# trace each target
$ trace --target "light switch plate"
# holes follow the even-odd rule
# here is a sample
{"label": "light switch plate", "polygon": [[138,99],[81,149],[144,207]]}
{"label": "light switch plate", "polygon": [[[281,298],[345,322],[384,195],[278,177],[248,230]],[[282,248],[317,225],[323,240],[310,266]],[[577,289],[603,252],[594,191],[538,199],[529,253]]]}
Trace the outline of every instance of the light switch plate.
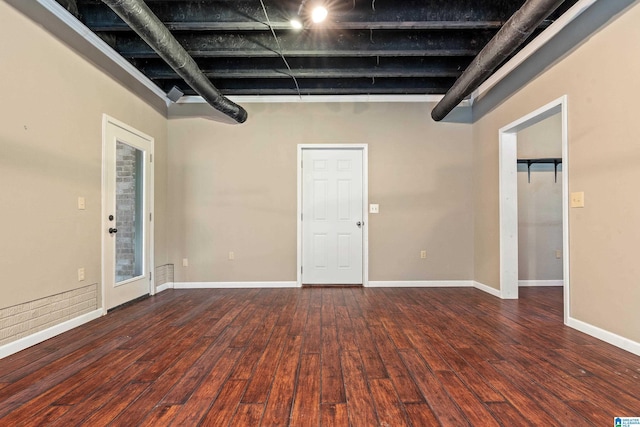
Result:
{"label": "light switch plate", "polygon": [[188,267],[189,263],[187,258],[183,258],[182,262],[182,266],[184,267]]}
{"label": "light switch plate", "polygon": [[584,201],[584,192],[573,192],[572,191],[571,196],[570,204],[572,208],[582,208],[585,206]]}
{"label": "light switch plate", "polygon": [[379,212],[379,204],[370,204],[369,209],[369,213],[374,214],[380,213]]}
{"label": "light switch plate", "polygon": [[85,279],[85,269],[83,268],[78,268],[78,281],[84,281]]}
{"label": "light switch plate", "polygon": [[77,202],[79,211],[80,210],[85,210],[86,207],[85,202],[85,198],[81,196],[79,196]]}

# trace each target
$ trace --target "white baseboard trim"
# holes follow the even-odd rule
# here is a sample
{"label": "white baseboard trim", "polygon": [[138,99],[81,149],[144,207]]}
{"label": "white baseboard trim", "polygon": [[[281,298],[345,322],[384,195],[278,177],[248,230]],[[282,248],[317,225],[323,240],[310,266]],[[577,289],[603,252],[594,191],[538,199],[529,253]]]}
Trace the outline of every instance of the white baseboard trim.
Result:
{"label": "white baseboard trim", "polygon": [[473,287],[473,281],[459,280],[452,280],[450,281],[369,281],[367,287],[388,287],[392,288],[401,287],[431,287],[429,288],[438,287]]}
{"label": "white baseboard trim", "polygon": [[490,294],[496,297],[501,298],[502,298],[502,295],[500,290],[486,285],[476,281],[473,281],[473,285],[475,288]]}
{"label": "white baseboard trim", "polygon": [[161,285],[156,288],[156,294],[157,294],[168,289],[173,289],[174,287],[174,283],[172,282],[168,282]]}
{"label": "white baseboard trim", "polygon": [[59,324],[6,344],[0,347],[0,359],[8,356],[61,334],[79,326],[101,317],[104,309],[100,308],[72,319],[63,322]]}
{"label": "white baseboard trim", "polygon": [[299,287],[296,281],[277,282],[275,281],[268,281],[264,282],[177,282],[173,283],[173,289],[205,289],[212,288],[210,289],[229,288],[231,289],[236,288],[295,288]]}
{"label": "white baseboard trim", "polygon": [[518,287],[560,287],[564,286],[564,280],[518,280]]}
{"label": "white baseboard trim", "polygon": [[569,317],[566,325],[610,344],[639,356],[640,356],[640,343],[631,340],[582,321]]}

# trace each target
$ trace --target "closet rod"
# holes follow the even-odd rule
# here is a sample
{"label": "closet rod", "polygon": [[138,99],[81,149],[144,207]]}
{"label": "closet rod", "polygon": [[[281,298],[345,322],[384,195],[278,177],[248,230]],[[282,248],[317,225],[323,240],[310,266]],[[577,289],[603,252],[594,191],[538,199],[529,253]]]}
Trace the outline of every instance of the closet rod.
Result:
{"label": "closet rod", "polygon": [[528,169],[528,183],[530,183],[531,171],[531,164],[554,164],[554,174],[555,172],[554,182],[558,183],[557,182],[558,165],[562,163],[562,158],[535,158],[531,159],[517,159],[517,164],[526,164]]}

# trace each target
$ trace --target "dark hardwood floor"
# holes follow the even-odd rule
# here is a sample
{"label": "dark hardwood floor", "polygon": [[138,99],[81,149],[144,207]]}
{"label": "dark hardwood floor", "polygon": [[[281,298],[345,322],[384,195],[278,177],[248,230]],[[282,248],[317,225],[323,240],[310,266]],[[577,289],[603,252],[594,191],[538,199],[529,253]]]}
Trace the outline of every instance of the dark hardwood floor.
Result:
{"label": "dark hardwood floor", "polygon": [[38,425],[201,426],[348,426],[499,426],[611,426],[615,416],[640,416],[640,358],[562,325],[562,290],[558,288],[525,288],[519,301],[503,301],[474,289],[405,289],[307,288],[248,290],[171,290],[115,311],[102,318],[0,361],[0,426]]}

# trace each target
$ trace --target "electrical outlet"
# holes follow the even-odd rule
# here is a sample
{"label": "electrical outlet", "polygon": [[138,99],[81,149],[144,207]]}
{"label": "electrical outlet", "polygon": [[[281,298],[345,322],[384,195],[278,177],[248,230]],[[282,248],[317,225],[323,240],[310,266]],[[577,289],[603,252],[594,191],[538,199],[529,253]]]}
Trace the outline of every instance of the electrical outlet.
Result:
{"label": "electrical outlet", "polygon": [[84,210],[86,209],[85,198],[81,196],[79,196],[77,201],[78,209],[80,210]]}
{"label": "electrical outlet", "polygon": [[584,199],[584,192],[572,192],[571,195],[570,204],[572,208],[582,208],[585,206]]}
{"label": "electrical outlet", "polygon": [[83,268],[78,268],[77,274],[78,276],[78,281],[84,281],[85,279],[85,269]]}
{"label": "electrical outlet", "polygon": [[235,255],[233,251],[230,251],[228,254],[228,260],[233,260],[235,259]]}
{"label": "electrical outlet", "polygon": [[562,250],[556,250],[555,253],[556,259],[561,259],[562,257]]}
{"label": "electrical outlet", "polygon": [[189,265],[188,259],[187,258],[183,258],[182,262],[182,266],[184,267],[188,267]]}
{"label": "electrical outlet", "polygon": [[422,259],[426,259],[427,257],[427,251],[425,250],[421,250],[420,253],[420,258]]}

